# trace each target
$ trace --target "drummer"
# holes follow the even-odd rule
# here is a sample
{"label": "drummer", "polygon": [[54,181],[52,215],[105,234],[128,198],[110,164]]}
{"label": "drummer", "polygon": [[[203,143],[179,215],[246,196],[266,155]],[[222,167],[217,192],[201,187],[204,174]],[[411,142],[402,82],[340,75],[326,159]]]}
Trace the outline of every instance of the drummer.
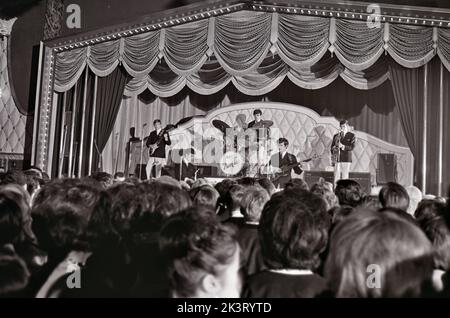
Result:
{"label": "drummer", "polygon": [[262,111],[259,109],[255,109],[253,113],[254,117],[254,120],[250,122],[247,126],[249,128],[253,128],[253,126],[257,123],[263,122],[262,121]]}

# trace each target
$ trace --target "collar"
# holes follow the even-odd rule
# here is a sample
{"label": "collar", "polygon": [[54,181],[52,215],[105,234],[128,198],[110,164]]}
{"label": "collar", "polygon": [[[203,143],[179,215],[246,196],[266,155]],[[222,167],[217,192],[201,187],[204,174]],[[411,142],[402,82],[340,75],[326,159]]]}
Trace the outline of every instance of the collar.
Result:
{"label": "collar", "polygon": [[240,211],[241,210],[235,210],[231,212],[231,217],[236,218],[242,218],[244,217]]}
{"label": "collar", "polygon": [[259,222],[246,221],[245,224],[250,225],[254,225],[258,226],[259,224]]}
{"label": "collar", "polygon": [[275,273],[286,275],[313,275],[314,273],[310,270],[289,269],[271,269],[268,271]]}
{"label": "collar", "polygon": [[284,158],[287,153],[287,151],[286,151],[282,153],[280,152],[281,157]]}

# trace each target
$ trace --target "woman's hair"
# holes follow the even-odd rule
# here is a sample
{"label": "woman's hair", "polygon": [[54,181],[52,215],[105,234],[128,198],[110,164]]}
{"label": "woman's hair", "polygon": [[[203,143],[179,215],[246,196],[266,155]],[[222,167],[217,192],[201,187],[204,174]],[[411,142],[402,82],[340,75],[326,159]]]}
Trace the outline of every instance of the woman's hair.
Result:
{"label": "woman's hair", "polygon": [[235,233],[233,229],[220,223],[213,211],[205,207],[193,207],[169,218],[161,230],[159,242],[161,251],[163,256],[167,262],[168,274],[172,293],[178,297],[195,297],[205,275],[210,274],[217,276],[231,264],[239,251],[239,247],[235,238]]}
{"label": "woman's hair", "polygon": [[[408,279],[399,279],[397,287],[389,282],[388,278],[392,280],[392,272],[398,272],[397,268],[402,268],[406,263],[414,261],[421,257],[425,260],[423,264],[428,266],[432,251],[430,242],[419,227],[394,213],[388,211],[380,212],[367,209],[362,209],[347,217],[344,221],[340,222],[332,232],[328,257],[325,266],[325,276],[331,289],[337,297],[360,297],[364,298],[398,296],[398,292],[406,293],[413,288],[420,289],[420,284],[431,277],[431,270],[424,273],[417,267],[415,272],[409,269],[410,276],[422,274],[418,283],[415,277],[416,285],[406,287],[399,283],[407,284]],[[374,276],[380,285],[376,288],[367,283]]]}
{"label": "woman's hair", "polygon": [[338,199],[340,205],[346,205],[354,207],[360,205],[364,197],[364,193],[362,192],[360,184],[353,180],[344,179],[346,180],[340,180],[338,181],[335,189],[335,193]]}
{"label": "woman's hair", "polygon": [[326,203],[319,197],[307,191],[285,191],[284,193],[274,196],[268,201],[263,209],[259,225],[259,236],[264,259],[268,267],[272,269],[305,269],[314,270],[318,268],[320,264],[320,254],[325,250],[328,237],[328,222],[326,208]]}
{"label": "woman's hair", "polygon": [[404,187],[394,182],[388,182],[380,191],[379,195],[379,199],[381,204],[383,208],[397,208],[402,210],[407,211],[409,204],[409,195]]}

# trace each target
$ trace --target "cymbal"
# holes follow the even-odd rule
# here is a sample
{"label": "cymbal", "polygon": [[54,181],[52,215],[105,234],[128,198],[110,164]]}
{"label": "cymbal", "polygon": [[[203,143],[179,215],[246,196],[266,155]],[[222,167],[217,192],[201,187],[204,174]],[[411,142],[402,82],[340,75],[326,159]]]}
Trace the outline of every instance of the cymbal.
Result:
{"label": "cymbal", "polygon": [[230,128],[230,126],[224,122],[220,120],[213,120],[212,124],[213,124],[214,127],[218,129],[224,134],[226,133],[226,130]]}
{"label": "cymbal", "polygon": [[273,121],[268,120],[265,120],[258,122],[254,124],[252,128],[256,129],[263,128],[269,128],[274,125]]}

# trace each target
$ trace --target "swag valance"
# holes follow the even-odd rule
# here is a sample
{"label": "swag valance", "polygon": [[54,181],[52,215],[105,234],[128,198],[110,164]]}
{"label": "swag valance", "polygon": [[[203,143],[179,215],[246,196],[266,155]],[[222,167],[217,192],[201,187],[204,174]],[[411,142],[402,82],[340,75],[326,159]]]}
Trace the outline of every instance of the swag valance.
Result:
{"label": "swag valance", "polygon": [[286,77],[302,88],[317,89],[326,86],[340,76],[349,84],[358,89],[371,89],[383,83],[389,76],[385,55],[389,54],[397,63],[408,68],[417,68],[427,63],[437,54],[450,72],[450,30],[436,27],[382,23],[379,28],[370,28],[367,22],[362,21],[266,12],[240,11],[229,14],[130,36],[58,53],[55,62],[55,92],[65,92],[72,88],[87,66],[96,76],[103,77],[110,75],[120,63],[133,79],[127,83],[124,94],[128,96],[138,95],[146,89],[161,97],[168,97],[177,93],[186,86],[200,94],[214,94],[231,82],[242,92],[249,95],[263,95],[276,88]]}

